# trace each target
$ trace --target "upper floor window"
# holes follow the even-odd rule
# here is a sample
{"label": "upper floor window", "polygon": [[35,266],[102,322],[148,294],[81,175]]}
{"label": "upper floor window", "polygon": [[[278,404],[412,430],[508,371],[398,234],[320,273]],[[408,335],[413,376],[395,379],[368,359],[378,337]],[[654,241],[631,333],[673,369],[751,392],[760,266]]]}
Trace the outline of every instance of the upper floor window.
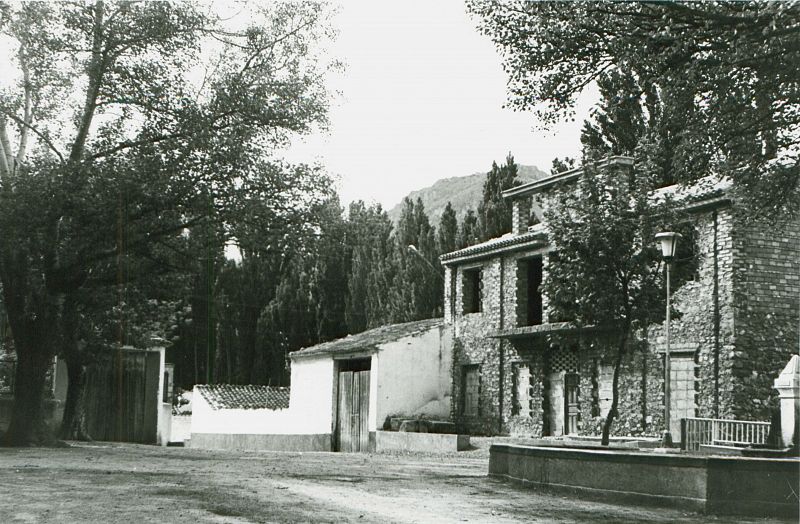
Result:
{"label": "upper floor window", "polygon": [[[548,310],[547,321],[551,323],[566,322],[574,321],[577,315],[577,305],[571,300],[557,294],[553,296],[548,296]],[[558,279],[562,281],[564,286],[567,287],[567,283],[563,281],[563,277],[557,270],[557,266],[562,262],[558,252],[550,252],[547,256],[548,270],[547,279]]]}
{"label": "upper floor window", "polygon": [[463,270],[462,275],[462,292],[463,314],[482,312],[482,301],[483,295],[482,290],[483,286],[482,279],[482,268],[472,268]]}
{"label": "upper floor window", "polygon": [[684,223],[675,229],[683,236],[678,241],[671,269],[673,290],[675,290],[687,282],[694,280],[699,280],[699,258],[698,236],[695,227],[689,223]]}
{"label": "upper floor window", "polygon": [[521,326],[540,325],[543,320],[543,306],[541,288],[543,272],[542,256],[537,256],[531,258],[519,261],[517,271],[517,324]]}

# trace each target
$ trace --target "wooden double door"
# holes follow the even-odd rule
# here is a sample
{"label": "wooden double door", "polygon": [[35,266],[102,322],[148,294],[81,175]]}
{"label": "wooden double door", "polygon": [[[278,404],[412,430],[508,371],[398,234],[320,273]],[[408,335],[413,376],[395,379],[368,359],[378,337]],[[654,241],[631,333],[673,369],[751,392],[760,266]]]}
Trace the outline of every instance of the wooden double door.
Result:
{"label": "wooden double door", "polygon": [[368,428],[369,412],[370,369],[358,371],[342,371],[338,372],[337,427],[337,433],[338,451],[347,452],[365,452],[369,450],[369,432]]}

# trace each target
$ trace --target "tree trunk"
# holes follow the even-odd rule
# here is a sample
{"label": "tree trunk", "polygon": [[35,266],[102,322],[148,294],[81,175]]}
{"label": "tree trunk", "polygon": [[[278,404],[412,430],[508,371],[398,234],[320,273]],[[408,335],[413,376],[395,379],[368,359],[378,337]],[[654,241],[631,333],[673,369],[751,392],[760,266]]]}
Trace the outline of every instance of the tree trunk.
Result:
{"label": "tree trunk", "polygon": [[[240,342],[240,354],[239,371],[237,379],[237,384],[258,384],[263,383],[257,364],[256,351],[256,333],[258,317],[258,313],[254,313],[246,310],[243,314],[243,320],[241,328],[239,332]],[[250,305],[252,310],[256,310],[256,306]]]}
{"label": "tree trunk", "polygon": [[88,431],[86,411],[87,362],[85,344],[79,341],[79,325],[80,319],[77,304],[77,300],[74,294],[67,294],[63,302],[61,339],[62,345],[62,354],[67,365],[68,385],[65,407],[60,429],[60,435],[62,439],[92,441]]}
{"label": "tree trunk", "polygon": [[79,358],[66,358],[68,385],[65,407],[60,432],[60,438],[70,440],[92,441],[92,439],[88,430],[87,407],[87,380],[88,376],[87,367]]}
{"label": "tree trunk", "polygon": [[618,347],[614,362],[614,369],[612,383],[612,404],[605,421],[602,430],[601,445],[608,446],[610,441],[610,432],[614,417],[618,417],[619,387],[619,377],[622,361],[626,349],[629,329],[626,325],[621,333]]}
{"label": "tree trunk", "polygon": [[36,344],[23,345],[19,339],[15,336],[15,345],[17,352],[17,363],[15,375],[15,394],[10,423],[9,427],[2,440],[3,446],[31,446],[49,444],[54,441],[50,427],[46,424],[44,403],[46,377],[52,361],[53,356],[49,346]]}

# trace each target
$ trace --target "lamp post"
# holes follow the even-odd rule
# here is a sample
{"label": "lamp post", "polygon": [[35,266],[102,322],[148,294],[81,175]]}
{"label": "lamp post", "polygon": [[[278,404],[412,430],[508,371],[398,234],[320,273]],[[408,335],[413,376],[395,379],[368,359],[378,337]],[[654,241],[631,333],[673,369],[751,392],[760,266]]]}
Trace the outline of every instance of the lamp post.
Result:
{"label": "lamp post", "polygon": [[429,266],[439,278],[443,280],[443,276],[441,274],[440,270],[435,267],[432,263],[425,258],[421,252],[417,249],[415,245],[409,243],[408,247],[408,251],[414,254]]}
{"label": "lamp post", "polygon": [[673,443],[671,431],[671,419],[670,415],[671,401],[671,393],[670,380],[671,376],[670,353],[670,273],[672,261],[675,255],[678,239],[682,238],[681,234],[673,232],[663,232],[656,234],[655,239],[661,243],[662,255],[665,261],[666,283],[666,309],[665,332],[666,347],[665,348],[665,367],[664,376],[665,386],[665,416],[664,414],[665,427],[662,439],[662,447],[672,447]]}

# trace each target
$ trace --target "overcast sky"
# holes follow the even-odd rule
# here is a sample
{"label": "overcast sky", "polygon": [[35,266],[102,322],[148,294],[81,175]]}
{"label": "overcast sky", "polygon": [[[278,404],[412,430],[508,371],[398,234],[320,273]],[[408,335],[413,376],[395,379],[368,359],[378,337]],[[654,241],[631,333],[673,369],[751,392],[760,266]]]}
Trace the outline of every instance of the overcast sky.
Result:
{"label": "overcast sky", "polygon": [[[579,100],[576,119],[546,132],[533,130],[536,123],[532,114],[502,109],[506,99],[506,76],[491,41],[477,32],[475,21],[466,14],[464,0],[330,0],[341,5],[332,22],[340,34],[328,53],[346,64],[345,71],[329,75],[330,90],[340,92],[330,112],[330,132],[303,138],[287,154],[289,161],[320,162],[339,180],[338,188],[343,204],[358,199],[380,203],[390,209],[411,191],[432,185],[438,179],[488,171],[493,160],[502,161],[510,150],[519,164],[533,165],[548,171],[553,157],[576,156],[579,149],[579,130],[597,94],[592,90]],[[241,9],[230,0],[210,0],[219,10],[237,12]],[[0,57],[9,57],[7,43],[0,41]]]}
{"label": "overcast sky", "polygon": [[534,131],[535,121],[531,113],[516,113],[502,107],[506,99],[506,77],[502,70],[500,58],[489,39],[478,33],[461,0],[413,1],[396,2],[359,0],[341,0],[341,7],[333,23],[341,32],[331,52],[346,63],[346,71],[330,78],[330,88],[343,92],[331,111],[331,128],[327,136],[314,136],[295,146],[290,158],[308,161],[319,159],[331,173],[340,177],[339,190],[344,204],[358,198],[392,207],[411,191],[431,185],[438,179],[489,170],[493,160],[502,161],[509,150],[519,164],[533,165],[548,171],[553,157],[578,154],[580,126],[594,98],[588,93],[580,102],[576,121],[564,124],[548,132]]}

